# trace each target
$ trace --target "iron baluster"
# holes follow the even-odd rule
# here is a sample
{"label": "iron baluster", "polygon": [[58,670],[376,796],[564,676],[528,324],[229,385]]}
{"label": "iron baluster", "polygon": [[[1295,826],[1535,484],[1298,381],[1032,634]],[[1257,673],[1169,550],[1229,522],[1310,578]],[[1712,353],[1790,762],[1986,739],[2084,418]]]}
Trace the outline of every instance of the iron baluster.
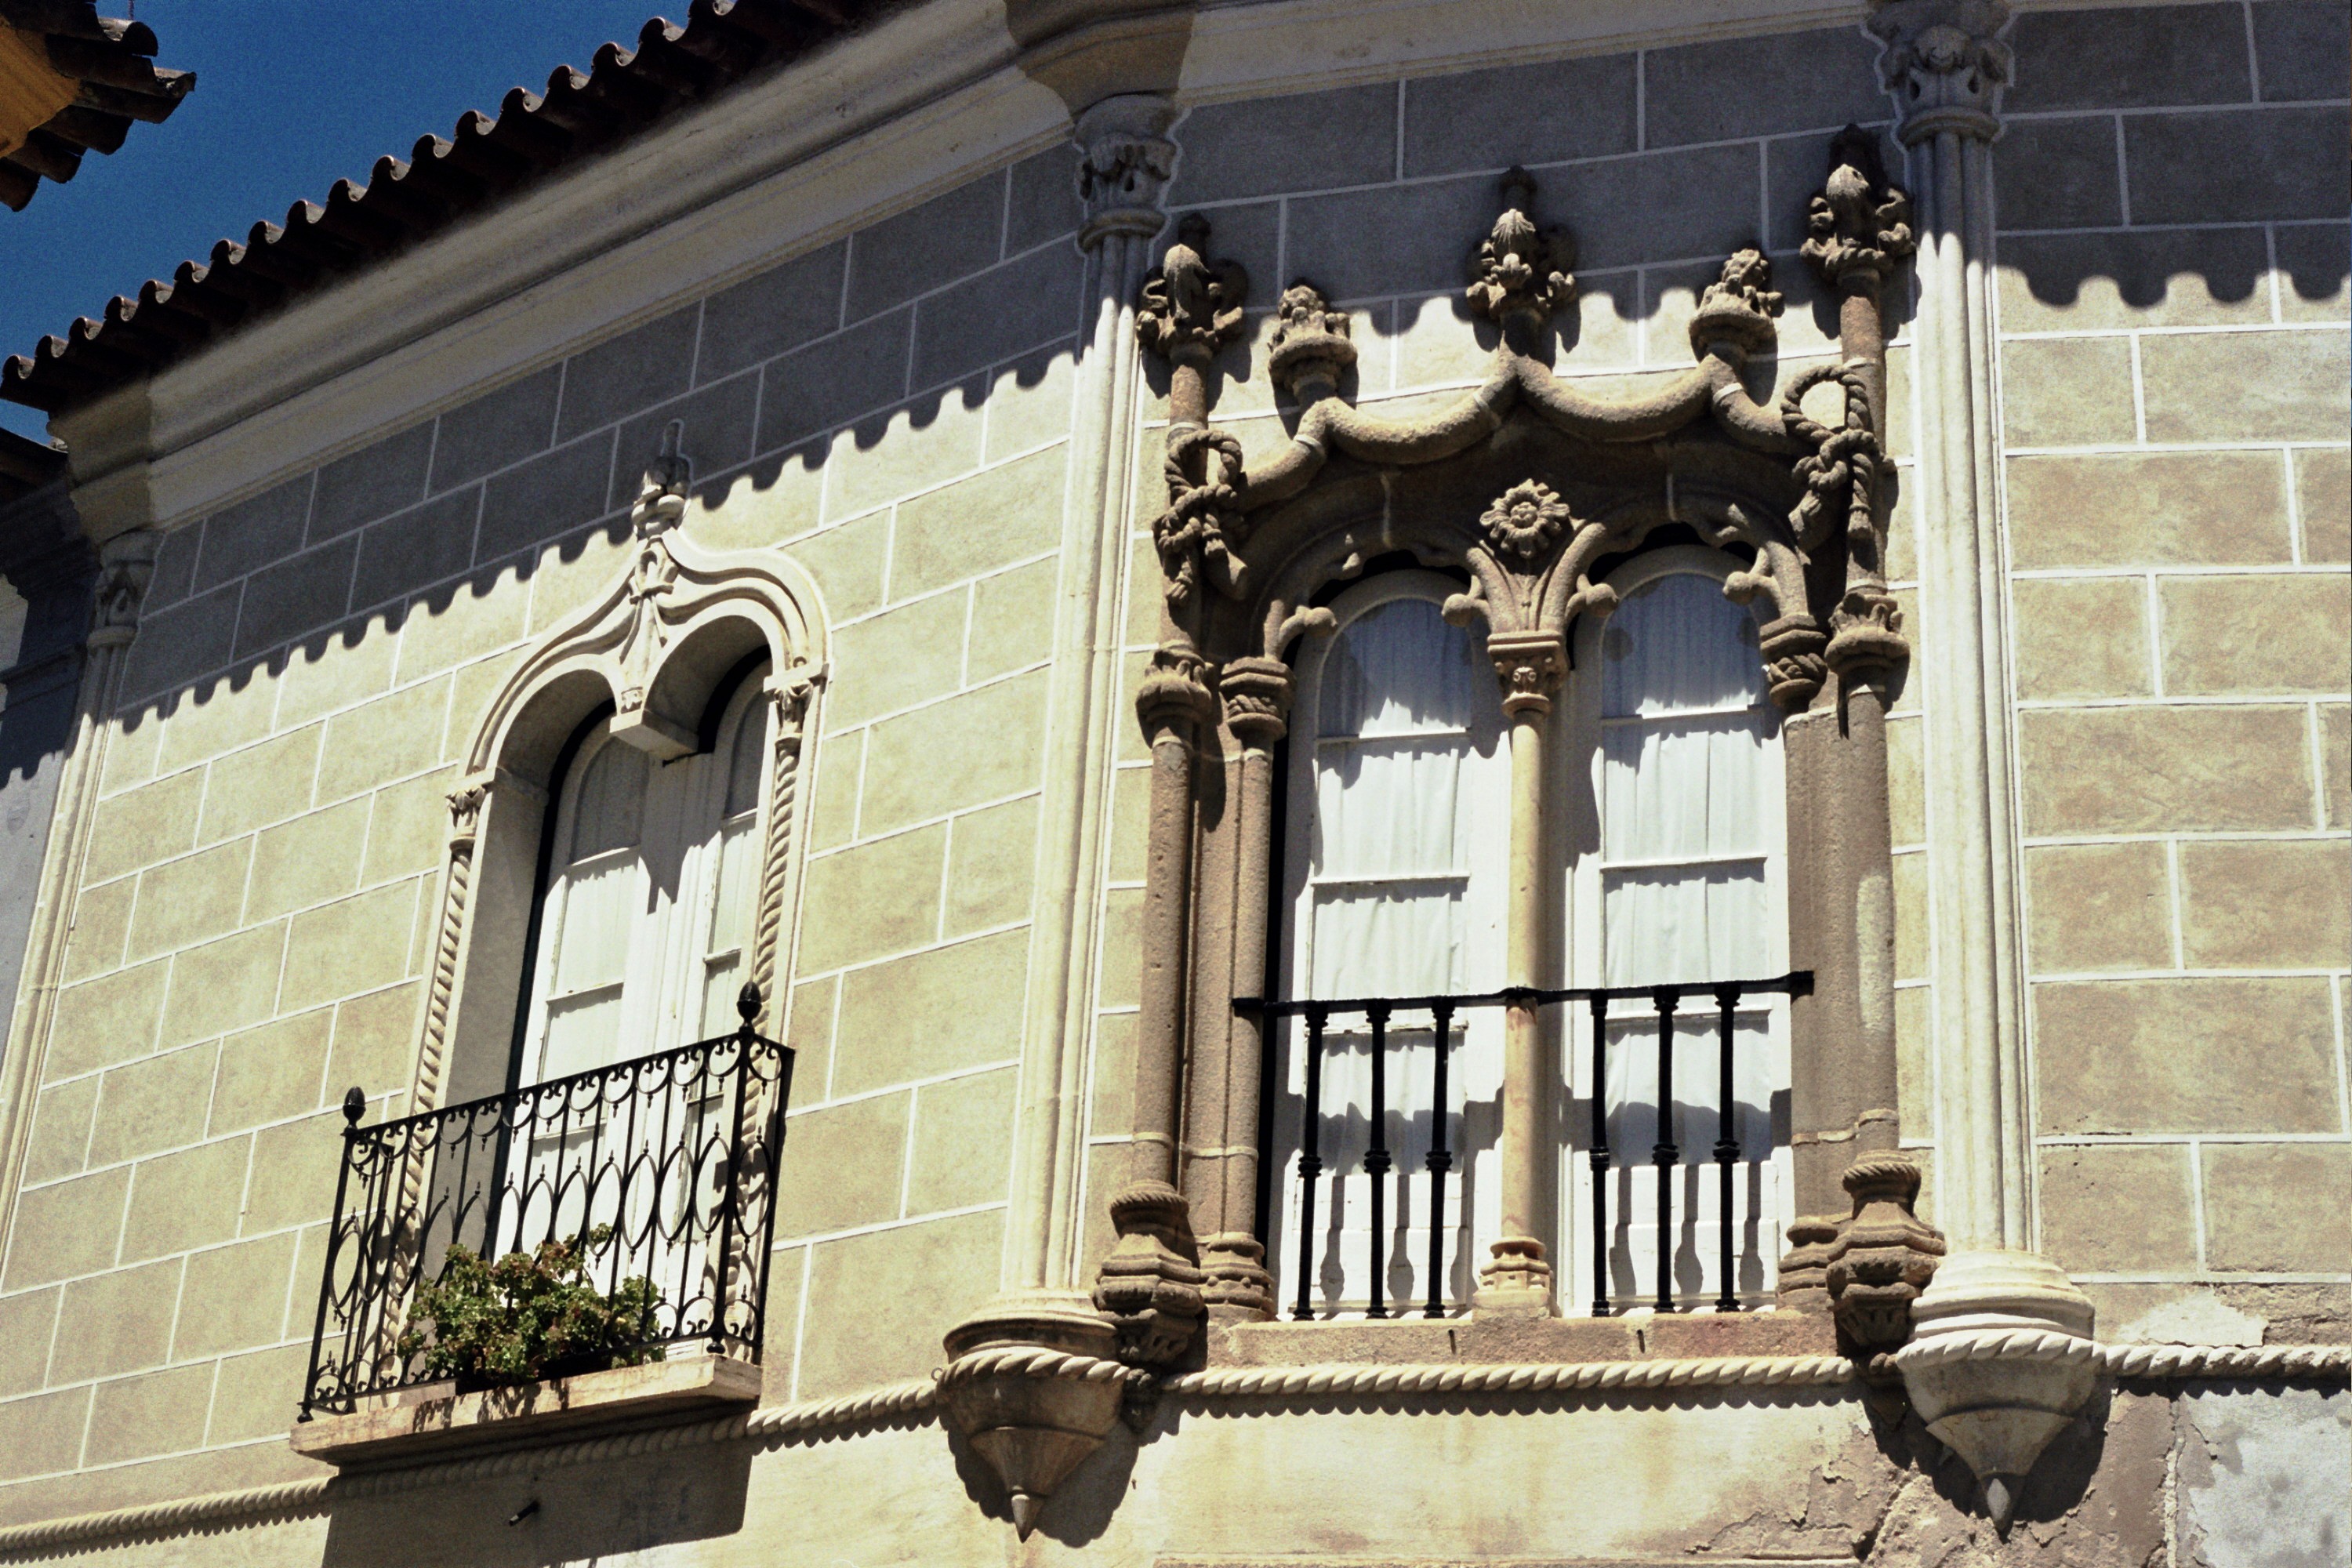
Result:
{"label": "iron baluster", "polygon": [[1432,1144],[1424,1162],[1431,1177],[1428,1247],[1428,1289],[1424,1316],[1433,1320],[1444,1315],[1443,1276],[1443,1217],[1446,1175],[1452,1165],[1446,1130],[1448,1111],[1447,1072],[1453,1005],[1450,1000],[1438,1002],[1433,1008],[1433,1068],[1432,1109]]}
{"label": "iron baluster", "polygon": [[1721,1289],[1716,1305],[1720,1312],[1737,1311],[1738,1305],[1734,1287],[1735,1249],[1733,1230],[1734,1168],[1740,1152],[1735,1127],[1734,1045],[1735,1010],[1740,993],[1737,986],[1718,987],[1715,993],[1719,1011],[1719,1125],[1714,1154],[1718,1169]]}
{"label": "iron baluster", "polygon": [[1605,1317],[1611,1314],[1608,1273],[1609,1239],[1607,1179],[1612,1163],[1607,1131],[1606,1062],[1608,995],[1596,991],[1590,999],[1591,1020],[1591,1146],[1589,1156],[1592,1187],[1593,1316]]}
{"label": "iron baluster", "polygon": [[1321,1059],[1328,1009],[1311,1006],[1307,1012],[1307,1073],[1300,1174],[1302,1187],[1297,1296],[1293,1318],[1301,1321],[1310,1318],[1315,1234],[1316,1186],[1323,1167],[1318,1152]]}
{"label": "iron baluster", "polygon": [[1653,1148],[1653,1161],[1657,1172],[1656,1218],[1656,1309],[1661,1314],[1673,1312],[1673,1173],[1679,1162],[1679,1149],[1675,1140],[1673,1072],[1674,1045],[1674,1016],[1680,992],[1675,987],[1659,987],[1653,994],[1659,1018],[1659,1067],[1656,1101],[1657,1140]]}
{"label": "iron baluster", "polygon": [[1363,1164],[1370,1183],[1370,1250],[1371,1283],[1368,1318],[1389,1318],[1385,1277],[1386,1245],[1385,1226],[1385,1180],[1392,1165],[1386,1141],[1385,1054],[1389,1007],[1379,1004],[1367,1010],[1370,1026],[1371,1108],[1369,1143]]}
{"label": "iron baluster", "polygon": [[347,1125],[343,1131],[342,1157],[338,1177],[328,1245],[314,1328],[313,1342],[298,1422],[310,1421],[317,1391],[321,1350],[337,1254],[343,1244],[343,1212],[360,1121],[365,1111],[365,1095],[357,1085],[348,1090],[341,1108]]}

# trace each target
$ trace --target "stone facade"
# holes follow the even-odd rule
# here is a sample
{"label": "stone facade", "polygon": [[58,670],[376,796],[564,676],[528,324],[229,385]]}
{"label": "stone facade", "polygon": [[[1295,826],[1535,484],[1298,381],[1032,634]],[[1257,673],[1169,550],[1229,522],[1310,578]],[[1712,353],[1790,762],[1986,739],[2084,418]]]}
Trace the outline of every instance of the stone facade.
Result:
{"label": "stone facade", "polygon": [[[0,1104],[0,1552],[279,1562],[725,1561],[747,1552],[875,1560],[1161,1563],[1578,1561],[2344,1563],[2352,1315],[2352,421],[2345,6],[2321,0],[2068,10],[1896,0],[1844,16],[1763,5],[1534,21],[1467,0],[1381,17],[1270,6],[1010,19],[1010,53],[954,55],[962,0],[931,0],[793,71],[925,58],[967,77],[685,220],[210,429],[182,407],[236,342],[63,416],[100,585],[79,680],[91,725],[58,738]],[[1748,345],[1701,419],[1769,418],[1786,506],[1810,484],[1774,409],[1799,376],[1884,378],[1851,542],[1811,544],[1821,637],[1848,632],[1859,586],[1899,609],[1901,655],[1815,664],[1783,705],[1855,805],[1816,821],[1809,925],[1822,987],[1799,1015],[1799,1219],[1822,1224],[1809,1300],[1791,1252],[1773,1310],[1549,1322],[1483,1308],[1452,1323],[1271,1323],[1254,1240],[1255,1035],[1228,1026],[1253,884],[1234,837],[1281,719],[1281,646],[1236,660],[1201,606],[1284,500],[1248,490],[1298,468],[1303,405],[1413,430],[1484,386],[1529,310],[1562,404],[1629,408],[1686,384],[1727,332]],[[691,462],[679,556],[772,566],[806,679],[793,792],[771,793],[772,1030],[794,1051],[757,1410],[624,1437],[559,1438],[341,1479],[287,1446],[310,1358],[347,1088],[373,1123],[498,1079],[487,920],[530,781],[518,706],[551,640],[643,568],[646,471],[674,420]],[[1938,1369],[2033,1365],[2081,1383],[2021,1467],[1937,1415]],[[1909,212],[1861,318],[1808,213],[1833,170],[1877,162],[1872,223]],[[1468,275],[1507,168],[1523,172],[1559,279]],[[1986,1351],[1945,1297],[1911,1305],[1946,1244],[2011,1348]],[[1889,1342],[1862,1345],[1825,1291],[1901,1278]],[[1449,498],[1444,463],[1415,453],[1350,472]],[[617,152],[560,177],[625,198],[650,176]],[[452,858],[452,791],[489,789],[481,847]],[[353,283],[266,329],[332,334]],[[730,130],[725,94],[652,140]],[[378,266],[429,282],[443,240]],[[1557,536],[1496,542],[1538,563]]]}

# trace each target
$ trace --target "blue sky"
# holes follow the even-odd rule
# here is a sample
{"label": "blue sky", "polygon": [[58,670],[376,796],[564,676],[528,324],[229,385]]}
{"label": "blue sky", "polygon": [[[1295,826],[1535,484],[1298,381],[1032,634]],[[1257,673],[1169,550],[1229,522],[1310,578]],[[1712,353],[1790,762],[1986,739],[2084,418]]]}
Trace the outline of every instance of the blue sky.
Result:
{"label": "blue sky", "polygon": [[[98,315],[105,301],[208,251],[218,237],[243,238],[256,219],[280,221],[295,199],[322,200],[337,177],[364,181],[380,154],[406,157],[420,134],[444,133],[468,107],[493,114],[509,86],[541,88],[559,61],[586,69],[596,46],[609,38],[630,46],[646,18],[664,10],[682,17],[687,0],[135,0],[135,15],[159,35],[158,64],[198,72],[197,89],[163,125],[137,124],[115,155],[89,154],[73,182],[44,184],[23,213],[0,212],[0,354],[29,353],[41,335],[62,332],[76,315]],[[45,435],[43,414],[0,401],[0,424],[26,435]],[[102,14],[123,15],[132,0],[100,0]]]}

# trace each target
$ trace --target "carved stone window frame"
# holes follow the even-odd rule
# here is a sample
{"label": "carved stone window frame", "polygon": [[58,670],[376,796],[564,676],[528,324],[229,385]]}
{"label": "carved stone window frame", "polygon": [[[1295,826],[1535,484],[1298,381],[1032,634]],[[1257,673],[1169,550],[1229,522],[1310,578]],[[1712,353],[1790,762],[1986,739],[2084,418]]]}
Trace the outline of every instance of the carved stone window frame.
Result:
{"label": "carved stone window frame", "polygon": [[782,1030],[779,975],[789,976],[806,803],[799,774],[827,669],[825,619],[816,584],[781,552],[707,551],[679,533],[691,472],[674,426],[632,511],[632,559],[597,598],[545,634],[494,697],[469,739],[461,784],[450,794],[451,829],[426,1006],[421,1022],[410,1106],[415,1112],[505,1089],[517,1010],[524,999],[528,938],[553,770],[569,740],[599,708],[610,704],[612,735],[664,761],[696,751],[699,716],[719,688],[748,657],[767,657],[763,698],[772,705],[759,816],[760,858],[748,973],[762,1001],[755,1026],[773,1037]]}

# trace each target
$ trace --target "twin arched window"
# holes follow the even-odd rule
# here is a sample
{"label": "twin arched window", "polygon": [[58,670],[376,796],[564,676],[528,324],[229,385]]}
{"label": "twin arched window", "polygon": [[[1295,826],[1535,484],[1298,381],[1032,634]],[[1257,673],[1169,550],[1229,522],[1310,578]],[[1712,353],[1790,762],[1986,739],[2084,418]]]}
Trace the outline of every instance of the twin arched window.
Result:
{"label": "twin arched window", "polygon": [[[1561,741],[1546,786],[1549,912],[1542,984],[1625,986],[1766,978],[1786,970],[1785,816],[1778,717],[1767,699],[1753,617],[1721,594],[1731,560],[1685,547],[1643,555],[1612,579],[1622,601],[1609,617],[1579,626],[1573,671],[1549,721]],[[1506,726],[1482,630],[1448,626],[1438,611],[1459,584],[1435,573],[1397,572],[1356,585],[1333,603],[1339,631],[1307,649],[1292,721],[1285,854],[1288,924],[1281,957],[1285,994],[1299,999],[1491,993],[1504,985],[1510,763]],[[1500,1219],[1496,1159],[1503,1087],[1501,1009],[1459,1012],[1451,1031],[1446,1104],[1433,1107],[1433,1019],[1427,1011],[1390,1021],[1381,1142],[1391,1155],[1382,1248],[1387,1300],[1425,1300],[1431,1181],[1423,1161],[1441,1116],[1453,1173],[1445,1187],[1439,1300],[1465,1309]],[[1313,1298],[1328,1315],[1362,1311],[1370,1300],[1370,1042],[1358,1017],[1336,1017],[1325,1043],[1317,1145],[1326,1166],[1315,1216]],[[1739,1294],[1769,1291],[1787,1184],[1772,1108],[1789,1080],[1785,1007],[1776,1000],[1737,1018],[1738,1129],[1744,1178],[1734,1207]],[[1561,1161],[1550,1250],[1555,1259],[1587,1256],[1591,1172],[1584,1157],[1591,1087],[1587,1019],[1557,1006],[1545,1011],[1566,1071],[1549,1089]],[[1655,1020],[1632,1016],[1612,1023],[1605,1095],[1611,1146],[1642,1159],[1657,1138]],[[1611,1268],[1620,1298],[1634,1295],[1655,1270],[1654,1170],[1623,1163],[1612,1170]],[[1284,1033],[1276,1133],[1288,1130],[1268,1257],[1296,1258],[1306,1068],[1296,1022]],[[1679,1295],[1712,1297],[1721,1218],[1711,1183],[1683,1168],[1674,1260]],[[1684,1090],[1672,1109],[1683,1148],[1706,1148],[1717,1136],[1712,1094]],[[1714,1083],[1716,1037],[1695,1029],[1678,1036],[1677,1086]]]}

